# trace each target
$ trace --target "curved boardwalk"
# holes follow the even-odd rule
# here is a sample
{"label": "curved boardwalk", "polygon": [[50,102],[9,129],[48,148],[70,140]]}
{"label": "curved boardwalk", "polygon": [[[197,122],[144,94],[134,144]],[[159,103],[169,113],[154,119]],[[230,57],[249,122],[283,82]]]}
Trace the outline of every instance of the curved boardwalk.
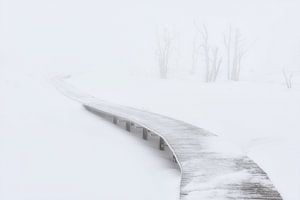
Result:
{"label": "curved boardwalk", "polygon": [[99,100],[91,96],[86,96],[73,93],[71,94],[69,89],[64,89],[62,93],[83,103],[85,108],[93,113],[103,117],[112,117],[114,124],[118,121],[125,122],[126,129],[130,131],[131,125],[142,126],[145,134],[149,132],[160,136],[172,151],[180,167],[181,173],[180,199],[185,200],[189,199],[194,200],[204,200],[208,199],[217,200],[230,199],[277,200],[282,199],[280,195],[274,187],[267,175],[261,168],[245,155],[237,153],[233,150],[231,151],[231,145],[226,143],[218,136],[203,129],[181,121],[157,114],[123,106],[113,104]]}

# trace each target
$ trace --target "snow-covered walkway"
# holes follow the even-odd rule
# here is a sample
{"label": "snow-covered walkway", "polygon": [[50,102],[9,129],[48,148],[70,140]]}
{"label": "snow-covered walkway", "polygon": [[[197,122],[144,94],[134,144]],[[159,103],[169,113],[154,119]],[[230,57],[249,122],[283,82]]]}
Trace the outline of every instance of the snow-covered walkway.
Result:
{"label": "snow-covered walkway", "polygon": [[84,104],[87,109],[101,116],[108,116],[143,127],[147,130],[163,138],[166,143],[174,154],[180,166],[181,172],[181,188],[180,195],[181,199],[269,199],[282,199],[265,172],[249,158],[235,148],[231,144],[214,134],[190,124],[157,114],[114,104],[99,100],[91,96],[82,94],[75,89],[57,79],[55,82],[59,89],[66,95]]}

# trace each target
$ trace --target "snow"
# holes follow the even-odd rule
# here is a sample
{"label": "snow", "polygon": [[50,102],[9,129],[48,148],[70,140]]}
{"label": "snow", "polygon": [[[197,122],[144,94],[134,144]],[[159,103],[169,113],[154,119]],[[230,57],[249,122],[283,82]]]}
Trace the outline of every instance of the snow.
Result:
{"label": "snow", "polygon": [[299,133],[300,129],[299,119],[300,107],[300,88],[299,82],[295,81],[295,86],[293,90],[286,89],[283,84],[268,81],[242,82],[219,82],[211,84],[204,83],[196,80],[160,80],[149,78],[128,77],[115,75],[114,79],[108,78],[94,71],[91,73],[85,73],[69,78],[68,82],[74,84],[83,91],[87,92],[101,99],[150,111],[162,114],[191,123],[208,130],[219,135],[224,139],[233,142],[237,146],[224,145],[222,140],[222,147],[217,145],[212,148],[221,148],[225,150],[224,153],[232,154],[233,153],[237,154],[242,153],[246,154],[260,165],[268,174],[283,197],[285,199],[295,200],[300,198],[299,188],[300,184],[300,160],[297,155],[299,155],[300,151],[299,145],[300,139]]}
{"label": "snow", "polygon": [[[300,29],[298,25],[300,4],[298,0],[255,0],[244,2],[237,0],[188,1],[170,0],[137,1],[129,0],[98,1],[94,0],[54,0],[50,1],[28,0],[0,0],[0,200],[25,199],[36,200],[45,199],[140,199],[177,199],[179,190],[179,172],[168,159],[155,148],[100,119],[88,113],[78,104],[60,94],[51,83],[50,79],[57,76],[66,75],[70,77],[66,81],[83,91],[102,99],[155,112],[180,119],[208,130],[237,145],[226,149],[230,153],[246,153],[266,171],[285,200],[300,200],[300,125],[299,121],[300,109]],[[217,82],[209,84],[202,82],[203,74],[200,65],[194,76],[188,75],[191,68],[191,47],[195,32],[194,22],[208,25],[209,39],[214,45],[222,43],[223,33],[227,26],[239,27],[249,46],[242,68],[241,81],[237,82],[226,81],[226,68],[222,68]],[[165,26],[174,36],[175,43],[172,55],[169,81],[157,79],[157,65],[155,54],[157,36]],[[293,89],[285,89],[281,68],[294,72]]]}
{"label": "snow", "polygon": [[50,82],[36,76],[20,75],[14,74],[13,78],[6,74],[9,79],[1,79],[0,148],[0,200],[35,199],[148,199],[178,199],[180,174],[172,162],[157,149],[144,143],[140,138],[135,137],[120,129],[114,127],[109,123],[98,118],[85,111],[79,104],[68,99],[57,92]]}
{"label": "snow", "polygon": [[[0,199],[63,199],[67,198],[82,199],[88,197],[92,199],[106,198],[117,199],[174,199],[178,198],[180,174],[169,159],[156,149],[154,145],[150,146],[139,138],[135,137],[88,113],[77,103],[65,97],[56,90],[48,76],[31,73],[6,72],[1,78],[0,147]],[[80,90],[91,94],[101,99],[163,114],[197,125],[221,136],[223,146],[216,145],[211,148],[222,148],[226,154],[235,154],[246,153],[266,171],[285,200],[296,200],[300,197],[299,188],[300,183],[299,134],[300,126],[298,122],[300,110],[300,86],[297,81],[293,90],[286,89],[283,84],[263,81],[219,82],[208,84],[197,80],[185,79],[161,80],[122,74],[118,75],[104,74],[93,71],[64,76],[67,82],[72,84]],[[224,146],[223,139],[232,142]],[[214,183],[207,183],[207,188]],[[196,198],[199,194],[192,194]]]}

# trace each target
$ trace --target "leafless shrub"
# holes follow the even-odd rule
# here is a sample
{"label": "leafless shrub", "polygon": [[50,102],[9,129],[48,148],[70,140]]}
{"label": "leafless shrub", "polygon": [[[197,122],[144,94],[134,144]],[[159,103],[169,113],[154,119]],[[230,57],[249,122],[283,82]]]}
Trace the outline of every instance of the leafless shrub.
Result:
{"label": "leafless shrub", "polygon": [[285,72],[287,71],[283,69],[282,71],[284,78],[285,83],[287,88],[290,88],[288,89],[292,88],[292,84],[293,72]]}
{"label": "leafless shrub", "polygon": [[236,28],[233,32],[231,25],[228,29],[227,33],[224,34],[224,43],[227,61],[227,76],[228,80],[232,80],[237,81],[240,79],[240,73],[242,65],[242,60],[245,54],[246,54],[246,50],[244,46],[244,41],[242,36],[239,30],[237,29]]}
{"label": "leafless shrub", "polygon": [[197,53],[199,48],[202,50],[203,54],[199,54],[204,57],[205,69],[205,81],[208,82],[212,82],[216,81],[217,77],[218,76],[222,60],[221,56],[219,52],[219,48],[217,47],[213,47],[210,43],[209,45],[208,36],[208,32],[206,26],[204,25],[201,27],[197,26],[197,24],[195,24],[196,29],[200,36],[200,40],[196,41],[194,41],[194,50],[196,47]]}
{"label": "leafless shrub", "polygon": [[157,45],[157,50],[156,54],[158,59],[158,63],[159,71],[160,78],[165,79],[167,79],[168,75],[169,67],[170,56],[172,43],[172,38],[170,32],[165,28],[162,35],[158,36]]}
{"label": "leafless shrub", "polygon": [[197,33],[194,37],[192,51],[192,67],[190,71],[191,74],[194,74],[196,71],[197,66],[199,62],[200,54],[201,47],[198,43],[197,38],[198,40],[198,35]]}

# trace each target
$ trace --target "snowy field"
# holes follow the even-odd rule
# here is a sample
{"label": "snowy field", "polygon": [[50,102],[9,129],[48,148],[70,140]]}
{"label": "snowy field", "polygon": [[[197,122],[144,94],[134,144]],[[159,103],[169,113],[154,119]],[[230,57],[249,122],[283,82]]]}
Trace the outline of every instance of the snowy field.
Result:
{"label": "snowy field", "polygon": [[[79,104],[65,97],[57,91],[48,77],[30,73],[7,73],[2,75],[1,83],[0,170],[0,197],[5,200],[18,199],[86,199],[125,199],[177,199],[178,195],[180,174],[173,163],[156,148],[100,119],[84,110]],[[300,85],[296,82],[294,90],[286,89],[282,82],[222,82],[209,84],[193,80],[163,80],[130,76],[105,76],[95,72],[70,75],[66,81],[81,90],[102,99],[151,111],[177,118],[207,129],[233,142],[262,167],[267,172],[284,199],[297,200],[300,196],[299,192],[300,178],[299,141]]]}
{"label": "snowy field", "polygon": [[[0,0],[0,200],[61,200],[105,199],[114,200],[171,200],[178,199],[180,173],[167,156],[138,137],[128,133],[88,113],[82,106],[59,93],[51,83],[52,78],[63,76],[68,77],[66,81],[80,90],[101,99],[158,113],[182,120],[208,130],[232,142],[266,171],[284,200],[300,200],[300,194],[300,53],[299,0],[254,0],[250,1],[230,0],[195,1],[165,0],[142,1],[128,0],[97,1],[93,0],[53,0],[49,1],[31,0]],[[207,26],[209,46],[219,50],[223,60],[216,82],[206,83],[203,52],[197,52],[199,62],[194,62],[194,47],[201,25]],[[228,27],[239,30],[246,53],[241,62],[240,81],[227,81],[226,54],[223,40]],[[159,79],[158,56],[158,40],[162,38],[163,30],[169,31],[171,44],[167,80]],[[289,74],[293,74],[291,89],[287,89],[282,72],[283,68]]]}
{"label": "snowy field", "polygon": [[275,77],[269,77],[270,81],[266,82],[259,81],[253,82],[224,82],[209,84],[193,80],[175,80],[139,79],[134,77],[126,78],[116,75],[114,80],[93,72],[75,76],[68,79],[68,82],[72,83],[82,90],[88,92],[101,99],[125,105],[127,105],[162,114],[191,123],[217,134],[235,143],[246,154],[259,164],[268,174],[275,185],[281,193],[284,199],[288,199],[295,200],[300,198],[300,192],[299,188],[300,184],[300,160],[298,156],[300,152],[300,139],[299,135],[300,129],[299,117],[300,111],[300,86],[299,82],[295,81],[295,88],[292,90],[285,88],[284,83],[271,81]]}
{"label": "snowy field", "polygon": [[142,140],[129,134],[125,131],[114,127],[108,122],[101,120],[87,112],[83,107],[60,94],[50,82],[40,77],[27,75],[18,75],[14,74],[14,78],[2,79],[0,89],[1,93],[0,132],[0,200],[17,200],[22,199],[26,200],[55,199],[81,199],[137,199],[177,199],[179,194],[179,185],[180,175],[173,163],[156,148],[148,145]]}

